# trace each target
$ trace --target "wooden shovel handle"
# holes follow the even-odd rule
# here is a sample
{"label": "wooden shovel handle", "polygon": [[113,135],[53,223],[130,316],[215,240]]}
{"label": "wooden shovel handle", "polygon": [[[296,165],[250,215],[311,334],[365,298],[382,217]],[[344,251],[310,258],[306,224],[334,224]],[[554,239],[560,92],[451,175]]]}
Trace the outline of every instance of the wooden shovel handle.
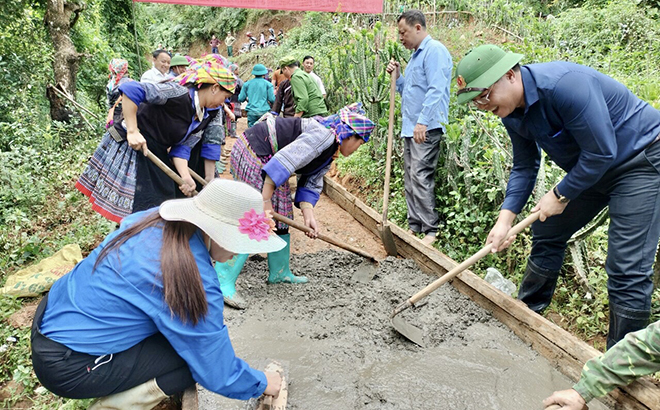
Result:
{"label": "wooden shovel handle", "polygon": [[383,226],[387,223],[388,208],[390,187],[391,165],[392,160],[393,138],[393,133],[395,110],[396,77],[396,70],[391,71],[390,90],[390,98],[388,131],[385,173],[382,220]]}
{"label": "wooden shovel handle", "polygon": [[[447,282],[451,280],[460,273],[465,270],[490,253],[492,248],[492,243],[483,247],[483,248],[466,260],[452,269],[444,275],[414,295],[408,300],[408,304],[413,305]],[[538,211],[529,215],[525,219],[514,226],[509,230],[505,238],[506,239],[521,232],[539,218],[540,211]]]}
{"label": "wooden shovel handle", "polygon": [[[331,244],[346,250],[364,257],[372,261],[372,262],[376,262],[375,257],[357,248],[347,244],[342,243],[335,239],[318,233],[317,238],[323,241]],[[282,222],[304,232],[310,232],[314,230],[303,224],[297,222],[278,213],[274,213],[273,218],[277,221]]]}
{"label": "wooden shovel handle", "polygon": [[[318,233],[318,238],[326,242],[364,257],[371,260],[372,262],[376,262],[375,257],[355,247],[340,242],[333,238]],[[147,157],[177,183],[182,186],[183,181],[179,175],[166,165],[157,157],[149,151]],[[304,232],[311,232],[312,229],[291,219],[277,213],[274,213],[273,219],[291,226]],[[191,169],[189,169],[191,176],[203,185],[207,185],[207,182]],[[197,195],[197,191],[193,191],[193,195]]]}
{"label": "wooden shovel handle", "polygon": [[[180,186],[184,184],[183,179],[175,172],[150,151],[147,151],[147,158],[151,160],[154,164],[164,172]],[[198,192],[195,190],[192,191],[192,196],[197,195]]]}

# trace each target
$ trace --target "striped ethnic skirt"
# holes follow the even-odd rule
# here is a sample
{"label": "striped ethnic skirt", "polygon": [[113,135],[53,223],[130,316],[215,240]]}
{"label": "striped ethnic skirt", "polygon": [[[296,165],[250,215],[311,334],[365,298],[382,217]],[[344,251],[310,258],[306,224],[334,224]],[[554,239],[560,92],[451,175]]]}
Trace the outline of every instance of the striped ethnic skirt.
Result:
{"label": "striped ethnic skirt", "polygon": [[[244,134],[241,134],[234,143],[231,153],[230,167],[230,171],[234,179],[247,183],[261,192],[263,187],[262,168],[272,157],[272,155],[264,156],[257,156],[252,149]],[[272,202],[273,210],[278,213],[293,220],[293,201],[291,195],[291,190],[288,181],[275,189],[272,198]],[[277,229],[287,229],[289,226],[281,222],[277,222]]]}
{"label": "striped ethnic skirt", "polygon": [[133,212],[133,204],[136,186],[136,152],[124,141],[120,143],[110,136],[109,132],[106,132],[84,171],[74,186],[86,196],[88,196],[94,210],[109,220],[120,223],[123,218]]}

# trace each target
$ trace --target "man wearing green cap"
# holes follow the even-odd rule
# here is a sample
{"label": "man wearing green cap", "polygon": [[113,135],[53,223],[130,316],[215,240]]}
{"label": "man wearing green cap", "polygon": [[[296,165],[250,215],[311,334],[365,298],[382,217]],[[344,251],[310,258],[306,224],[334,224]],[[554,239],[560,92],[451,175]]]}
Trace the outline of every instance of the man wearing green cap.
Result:
{"label": "man wearing green cap", "polygon": [[177,54],[171,58],[170,67],[171,71],[177,76],[185,72],[189,64],[189,63],[185,56]]}
{"label": "man wearing green cap", "polygon": [[409,227],[412,232],[426,234],[422,241],[427,245],[431,245],[436,239],[440,217],[435,207],[435,172],[438,160],[440,143],[448,121],[449,87],[453,65],[450,54],[443,44],[433,39],[427,34],[425,16],[420,10],[409,10],[400,15],[398,19],[399,38],[402,44],[413,52],[404,74],[400,74],[400,63],[391,61],[386,68],[388,73],[395,71],[397,78],[396,83],[397,91],[401,93],[402,126],[401,135],[404,140],[404,183]]}
{"label": "man wearing green cap", "polygon": [[248,127],[252,127],[263,115],[270,110],[270,106],[275,100],[274,88],[272,84],[264,78],[268,71],[266,67],[262,64],[257,64],[253,67],[252,74],[255,78],[245,83],[240,92],[238,99],[239,103],[248,100],[246,108],[247,113]]}
{"label": "man wearing green cap", "polygon": [[312,78],[303,70],[299,69],[299,62],[294,58],[289,56],[282,59],[280,62],[281,71],[290,82],[292,88],[292,92],[296,108],[296,117],[300,117],[307,118],[317,116],[323,116],[327,115],[327,108],[320,90],[318,86]]}
{"label": "man wearing green cap", "polygon": [[653,267],[660,231],[660,144],[656,143],[660,133],[660,112],[634,95],[622,84],[591,68],[567,62],[553,62],[519,66],[522,55],[505,52],[495,45],[483,45],[473,50],[457,65],[458,103],[471,103],[500,117],[511,138],[513,150],[513,165],[500,215],[487,240],[497,252],[509,246],[513,239],[503,240],[514,219],[526,203],[534,187],[543,149],[554,162],[566,171],[566,176],[543,196],[532,211],[540,210],[540,220],[533,224],[533,243],[518,297],[536,312],[540,312],[550,304],[569,238],[609,205],[610,224],[607,262],[610,323],[607,346],[611,347],[628,333],[645,327],[650,316]]}

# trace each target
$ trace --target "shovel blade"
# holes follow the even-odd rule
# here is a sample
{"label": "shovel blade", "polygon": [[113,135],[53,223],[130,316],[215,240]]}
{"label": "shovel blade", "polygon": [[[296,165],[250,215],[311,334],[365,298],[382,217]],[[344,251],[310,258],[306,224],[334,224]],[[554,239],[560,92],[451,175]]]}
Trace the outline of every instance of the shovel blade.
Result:
{"label": "shovel blade", "polygon": [[358,265],[355,271],[352,276],[352,280],[355,281],[365,283],[369,283],[375,275],[377,271],[377,265],[368,261],[364,261],[359,265]]}
{"label": "shovel blade", "polygon": [[402,335],[414,343],[421,347],[425,347],[424,342],[423,332],[421,329],[406,322],[400,317],[395,316],[391,318],[391,323],[394,328]]}
{"label": "shovel blade", "polygon": [[397,256],[398,254],[397,247],[395,242],[394,237],[388,224],[384,224],[380,226],[380,234],[383,245],[389,257],[390,256]]}

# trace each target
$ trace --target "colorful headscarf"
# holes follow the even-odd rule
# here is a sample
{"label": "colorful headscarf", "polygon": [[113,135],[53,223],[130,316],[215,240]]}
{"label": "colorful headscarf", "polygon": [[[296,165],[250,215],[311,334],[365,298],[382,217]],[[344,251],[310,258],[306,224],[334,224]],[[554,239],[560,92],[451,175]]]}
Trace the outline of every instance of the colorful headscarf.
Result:
{"label": "colorful headscarf", "polygon": [[128,61],[124,59],[118,58],[114,58],[109,62],[108,68],[110,72],[109,77],[108,88],[113,89],[118,84],[121,79],[128,71]]}
{"label": "colorful headscarf", "polygon": [[343,140],[352,136],[357,135],[368,143],[371,132],[376,125],[366,116],[361,103],[354,103],[344,107],[336,114],[331,115],[320,121],[322,125],[333,130],[340,144]]}
{"label": "colorful headscarf", "polygon": [[200,60],[205,61],[215,62],[217,63],[224,67],[228,67],[229,65],[229,61],[223,56],[219,54],[207,54]]}
{"label": "colorful headscarf", "polygon": [[223,66],[213,61],[198,61],[197,63],[191,64],[185,72],[174,79],[176,81],[185,86],[190,85],[196,85],[198,89],[203,84],[217,84],[233,94],[236,84],[236,80],[230,71]]}

